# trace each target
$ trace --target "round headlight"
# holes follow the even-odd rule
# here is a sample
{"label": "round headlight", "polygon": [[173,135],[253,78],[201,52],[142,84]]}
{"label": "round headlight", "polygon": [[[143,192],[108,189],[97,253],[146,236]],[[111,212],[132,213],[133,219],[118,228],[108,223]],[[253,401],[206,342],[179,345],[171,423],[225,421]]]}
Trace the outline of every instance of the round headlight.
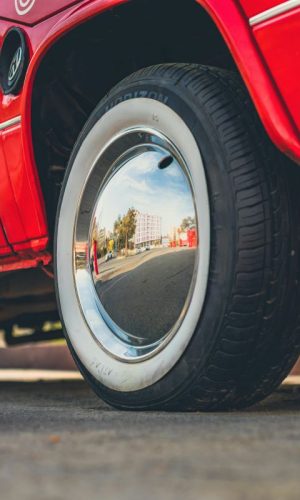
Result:
{"label": "round headlight", "polygon": [[5,37],[1,51],[0,62],[0,82],[4,94],[18,94],[23,83],[28,63],[28,51],[23,31],[18,28],[11,28]]}

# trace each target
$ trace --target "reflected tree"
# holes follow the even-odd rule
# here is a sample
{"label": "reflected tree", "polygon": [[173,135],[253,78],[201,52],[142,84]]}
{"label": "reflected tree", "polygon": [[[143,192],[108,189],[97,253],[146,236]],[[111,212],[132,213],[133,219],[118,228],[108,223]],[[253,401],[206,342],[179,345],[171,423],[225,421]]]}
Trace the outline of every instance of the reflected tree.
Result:
{"label": "reflected tree", "polygon": [[130,208],[124,216],[122,217],[119,215],[118,219],[114,222],[114,233],[117,237],[118,245],[119,249],[125,249],[125,255],[128,256],[128,244],[130,239],[134,236],[136,228],[136,211],[134,208]]}
{"label": "reflected tree", "polygon": [[196,224],[195,217],[187,216],[189,217],[184,218],[181,223],[180,229],[183,231],[187,230],[188,229],[192,226]]}

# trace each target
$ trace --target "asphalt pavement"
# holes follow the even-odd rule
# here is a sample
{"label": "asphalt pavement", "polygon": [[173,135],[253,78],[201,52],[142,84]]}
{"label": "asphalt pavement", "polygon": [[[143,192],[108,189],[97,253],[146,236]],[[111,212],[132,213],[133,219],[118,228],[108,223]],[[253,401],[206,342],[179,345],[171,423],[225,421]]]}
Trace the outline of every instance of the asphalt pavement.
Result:
{"label": "asphalt pavement", "polygon": [[300,384],[286,385],[264,402],[244,412],[211,414],[196,413],[124,412],[113,410],[95,396],[82,380],[57,382],[0,382],[0,494],[2,500],[81,500],[98,499],[137,500],[168,499],[239,500],[299,500],[300,494]]}

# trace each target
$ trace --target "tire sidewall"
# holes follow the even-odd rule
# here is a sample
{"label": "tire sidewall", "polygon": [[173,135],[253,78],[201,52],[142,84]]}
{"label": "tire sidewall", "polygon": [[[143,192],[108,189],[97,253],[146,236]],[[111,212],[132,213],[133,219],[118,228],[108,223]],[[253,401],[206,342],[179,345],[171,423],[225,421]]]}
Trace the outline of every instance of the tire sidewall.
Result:
{"label": "tire sidewall", "polygon": [[[86,137],[100,118],[111,109],[125,101],[142,98],[146,98],[162,102],[178,114],[189,128],[196,141],[203,160],[207,181],[211,213],[211,247],[210,268],[205,301],[201,316],[195,331],[184,353],[173,368],[160,380],[141,390],[126,392],[112,390],[95,379],[80,360],[72,345],[66,329],[64,328],[67,340],[80,370],[98,394],[109,403],[122,408],[153,408],[181,394],[209,363],[209,359],[219,335],[232,285],[232,271],[234,267],[235,213],[226,163],[226,154],[218,137],[218,133],[205,109],[193,95],[180,86],[175,87],[172,80],[157,83],[156,79],[147,78],[135,83],[122,83],[105,99],[98,106],[88,121],[79,138],[71,156],[63,185],[59,204],[55,235],[55,250],[57,246],[57,233],[59,216],[64,193],[74,161]],[[62,322],[64,322],[56,278],[56,291]],[[57,261],[55,257],[55,271],[58,276]]]}

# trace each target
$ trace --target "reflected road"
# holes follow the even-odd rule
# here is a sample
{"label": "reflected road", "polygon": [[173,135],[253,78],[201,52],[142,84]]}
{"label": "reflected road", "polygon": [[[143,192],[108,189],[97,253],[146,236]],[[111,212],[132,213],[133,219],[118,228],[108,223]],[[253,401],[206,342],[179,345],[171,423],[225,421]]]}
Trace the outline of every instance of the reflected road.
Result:
{"label": "reflected road", "polygon": [[125,264],[123,259],[108,262],[100,266],[100,274],[96,286],[97,291],[102,304],[107,312],[122,329],[134,335],[154,341],[172,328],[184,306],[192,278],[195,259],[195,249],[161,249],[148,251],[133,257],[128,257]]}

